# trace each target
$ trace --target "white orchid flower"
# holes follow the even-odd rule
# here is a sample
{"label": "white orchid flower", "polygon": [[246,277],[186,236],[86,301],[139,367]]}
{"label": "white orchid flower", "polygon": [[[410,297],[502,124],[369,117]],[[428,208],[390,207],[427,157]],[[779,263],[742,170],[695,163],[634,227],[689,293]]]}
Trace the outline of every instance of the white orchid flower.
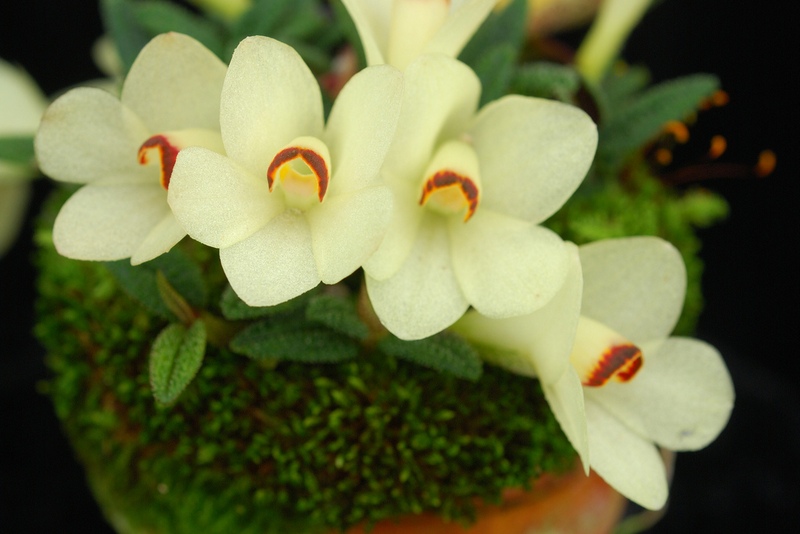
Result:
{"label": "white orchid flower", "polygon": [[588,436],[581,382],[569,359],[579,322],[583,287],[583,281],[578,249],[573,243],[565,243],[568,259],[564,284],[548,303],[531,314],[502,319],[490,319],[473,310],[463,316],[452,329],[479,346],[484,359],[517,374],[539,379],[544,394],[555,416],[574,448],[581,453],[581,459],[587,474],[589,469],[588,446]]}
{"label": "white orchid flower", "polygon": [[389,64],[403,70],[418,56],[427,53],[441,53],[452,57],[456,57],[491,11],[498,0],[342,0],[356,26],[363,45],[368,65]]}
{"label": "white orchid flower", "polygon": [[[602,241],[579,247],[584,282],[581,312],[570,357],[571,367],[562,379],[567,384],[558,396],[547,397],[564,431],[583,460],[619,492],[645,508],[659,509],[665,504],[668,493],[666,470],[656,445],[672,450],[696,450],[712,442],[728,422],[735,395],[730,377],[719,353],[711,346],[698,340],[669,336],[680,314],[685,293],[686,275],[680,254],[669,244],[657,238],[640,237]],[[543,361],[560,361],[563,335],[556,329],[543,328],[540,317],[530,316],[526,327],[540,332],[556,341],[540,340],[539,347],[526,353],[534,366]],[[485,339],[493,323],[476,316],[470,316],[468,322],[458,327],[476,339]],[[573,315],[553,309],[546,319],[554,323],[573,324]],[[502,340],[495,337],[484,342],[502,345]],[[543,384],[553,378],[542,375]],[[582,407],[579,399],[581,388],[584,398]]]}
{"label": "white orchid flower", "polygon": [[391,214],[392,198],[390,189],[378,183],[378,173],[396,126],[403,84],[401,72],[389,66],[369,67],[352,78],[338,96],[325,126],[320,89],[311,72],[293,48],[267,37],[250,37],[241,42],[233,55],[222,93],[221,112],[222,137],[228,157],[200,148],[186,149],[179,155],[169,192],[169,202],[177,217],[194,239],[220,250],[220,259],[233,290],[250,306],[274,305],[294,297],[322,283],[334,284],[353,272],[370,256],[382,239]]}
{"label": "white orchid flower", "polygon": [[405,70],[406,89],[397,132],[381,174],[396,196],[393,219],[382,245],[364,266],[369,296],[378,317],[391,332],[404,339],[425,338],[453,324],[471,305],[485,316],[500,317],[528,314],[547,303],[557,292],[566,277],[567,253],[562,241],[554,232],[536,225],[555,212],[577,188],[591,164],[597,141],[596,126],[580,109],[553,101],[509,95],[476,112],[481,87],[477,77],[466,65],[442,55],[424,55]]}
{"label": "white orchid flower", "polygon": [[[22,70],[0,59],[0,137],[13,136],[32,136],[35,132],[47,103],[46,98],[33,80]],[[0,256],[4,255],[18,234],[26,209],[30,195],[30,178],[36,175],[37,171],[33,162],[26,164],[0,160]]]}
{"label": "white orchid flower", "polygon": [[171,33],[158,36],[145,46],[134,63],[124,83],[120,100],[98,88],[80,88],[70,91],[55,101],[46,111],[36,138],[36,154],[42,170],[59,181],[85,184],[63,206],[55,222],[53,239],[57,250],[63,255],[81,260],[116,260],[130,257],[133,264],[145,262],[169,250],[186,235],[170,211],[166,193],[177,153],[184,147],[198,145],[222,151],[219,129],[219,99],[226,68],[220,60],[198,42],[185,35]]}

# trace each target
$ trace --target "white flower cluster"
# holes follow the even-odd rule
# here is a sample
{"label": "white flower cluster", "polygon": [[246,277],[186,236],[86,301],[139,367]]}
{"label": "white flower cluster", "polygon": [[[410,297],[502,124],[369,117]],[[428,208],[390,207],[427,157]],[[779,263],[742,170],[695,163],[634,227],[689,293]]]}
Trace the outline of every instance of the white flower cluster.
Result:
{"label": "white flower cluster", "polygon": [[629,498],[650,509],[663,506],[667,493],[666,471],[655,446],[688,450],[706,445],[723,429],[732,407],[733,389],[723,362],[715,349],[696,340],[668,338],[680,312],[685,290],[684,264],[676,250],[658,238],[631,238],[575,247],[539,224],[557,211],[577,188],[591,165],[597,142],[597,127],[581,109],[553,101],[510,95],[479,109],[480,82],[471,69],[454,58],[492,9],[495,0],[373,2],[344,0],[361,36],[369,65],[345,84],[325,122],[319,84],[293,48],[267,37],[249,37],[239,44],[228,68],[192,38],[177,34],[160,35],[143,49],[124,83],[120,99],[98,89],[78,88],[57,99],[46,112],[35,142],[38,160],[44,172],[59,180],[85,184],[63,207],[55,223],[54,240],[60,253],[77,259],[145,262],[169,250],[186,235],[217,249],[231,287],[250,306],[278,305],[323,283],[334,284],[363,267],[369,298],[382,324],[401,339],[421,339],[451,327],[485,349],[495,363],[520,374],[538,377],[557,418],[584,463]]}

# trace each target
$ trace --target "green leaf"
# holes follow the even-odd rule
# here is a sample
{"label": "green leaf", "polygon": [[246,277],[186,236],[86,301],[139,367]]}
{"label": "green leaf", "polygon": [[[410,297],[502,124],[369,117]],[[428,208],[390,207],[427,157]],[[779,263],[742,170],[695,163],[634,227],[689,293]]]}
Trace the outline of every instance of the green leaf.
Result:
{"label": "green leaf", "polygon": [[276,316],[293,312],[301,309],[307,302],[310,297],[317,293],[318,289],[313,289],[295,298],[280,304],[272,306],[266,306],[252,307],[242,301],[231,287],[227,286],[223,292],[220,301],[220,308],[223,315],[226,319],[233,320],[246,320],[264,317]]}
{"label": "green leaf", "polygon": [[599,134],[598,162],[613,169],[620,165],[629,154],[639,148],[657,135],[666,122],[673,120],[682,120],[695,111],[702,100],[712,95],[719,87],[719,80],[711,75],[693,75],[659,84],[648,90],[621,110],[613,110],[609,121],[602,124]]}
{"label": "green leaf", "polygon": [[156,401],[163,405],[172,404],[189,384],[197,373],[202,363],[206,346],[206,329],[203,321],[197,320],[188,329],[180,324],[172,324],[168,326],[157,336],[151,348],[149,366],[151,387]]}
{"label": "green leaf", "polygon": [[401,340],[389,334],[378,343],[378,349],[386,354],[465,379],[475,381],[482,375],[482,361],[476,350],[460,336],[449,332],[444,332],[422,340],[408,341]]}
{"label": "green leaf", "polygon": [[250,326],[235,336],[230,345],[233,351],[258,360],[267,360],[271,359],[309,363],[330,363],[339,362],[355,358],[359,351],[359,345],[346,337],[326,329],[312,327],[308,325],[298,325],[296,321],[263,321]]}
{"label": "green leaf", "polygon": [[645,88],[650,82],[650,73],[645,67],[639,66],[631,66],[619,73],[613,71],[603,81],[601,87],[602,100],[612,109],[617,109],[634,95]]}
{"label": "green leaf", "polygon": [[504,10],[497,12],[492,12],[487,18],[459,55],[459,59],[474,69],[486,53],[492,53],[495,48],[506,46],[512,47],[515,52],[520,50],[525,40],[527,0],[513,0]]}
{"label": "green leaf", "polygon": [[507,94],[511,83],[518,51],[515,46],[508,44],[492,48],[482,55],[475,64],[474,69],[480,80],[482,88],[480,104],[482,106]]}
{"label": "green leaf", "polygon": [[327,69],[333,51],[329,50],[340,40],[339,28],[326,17],[319,2],[315,0],[255,0],[250,9],[234,23],[227,45],[226,59],[230,59],[234,50],[241,40],[248,36],[255,35],[268,36],[294,46],[312,70],[318,71]]}
{"label": "green leaf", "polygon": [[224,50],[221,29],[209,20],[194,14],[188,10],[176,4],[158,0],[148,0],[133,4],[136,20],[140,27],[152,37],[162,33],[173,31],[182,33],[191,36],[200,42],[215,54],[221,57]]}
{"label": "green leaf", "polygon": [[205,286],[199,266],[192,261],[180,249],[175,248],[169,252],[153,260],[137,266],[130,265],[130,260],[126,259],[113,262],[106,262],[107,267],[117,280],[125,292],[145,306],[150,311],[162,317],[175,320],[177,318],[165,303],[157,283],[156,273],[160,271],[177,293],[193,306],[200,308],[204,307],[207,299]]}
{"label": "green leaf", "polygon": [[4,162],[15,164],[29,165],[33,163],[34,159],[34,151],[33,136],[0,136],[0,159]]}
{"label": "green leaf", "polygon": [[522,65],[514,75],[511,85],[511,92],[528,96],[543,98],[555,99],[565,102],[572,102],[575,94],[580,88],[580,76],[572,67],[546,62],[537,62]]}
{"label": "green leaf", "polygon": [[337,332],[362,341],[368,338],[370,333],[369,328],[361,320],[358,314],[355,303],[350,298],[327,295],[318,295],[310,300],[306,312],[306,318],[310,321],[324,325]]}
{"label": "green leaf", "polygon": [[122,62],[124,72],[127,73],[140,51],[152,37],[141,25],[136,16],[135,3],[129,0],[101,0],[100,8],[104,26],[113,38]]}

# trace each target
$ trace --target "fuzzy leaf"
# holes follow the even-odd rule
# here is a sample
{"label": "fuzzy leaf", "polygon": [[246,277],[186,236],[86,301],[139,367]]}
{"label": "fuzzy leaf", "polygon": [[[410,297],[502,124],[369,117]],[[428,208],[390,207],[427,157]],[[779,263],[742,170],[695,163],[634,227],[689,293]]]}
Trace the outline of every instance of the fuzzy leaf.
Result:
{"label": "fuzzy leaf", "polygon": [[719,86],[719,80],[711,75],[694,75],[662,83],[652,87],[621,110],[613,110],[608,122],[603,123],[599,133],[600,137],[598,152],[598,160],[612,168],[618,166],[626,156],[657,135],[665,123],[671,120],[682,120],[695,111],[702,100],[712,95]]}
{"label": "fuzzy leaf", "polygon": [[366,340],[370,333],[369,328],[361,320],[357,312],[355,304],[352,299],[327,295],[320,295],[311,299],[306,310],[306,318],[310,321],[322,324],[335,331],[357,340]]}
{"label": "fuzzy leaf", "polygon": [[514,0],[502,11],[491,13],[459,55],[459,59],[474,69],[486,54],[493,54],[496,48],[509,46],[516,51],[521,48],[525,38],[527,4],[526,0]]}
{"label": "fuzzy leaf", "polygon": [[517,48],[509,44],[493,47],[481,56],[475,63],[474,70],[480,79],[482,87],[480,106],[482,106],[507,94],[511,82],[517,55]]}
{"label": "fuzzy leaf", "polygon": [[159,270],[176,292],[194,307],[204,307],[207,299],[205,286],[199,267],[177,248],[173,250],[139,266],[132,266],[128,259],[105,263],[108,268],[117,280],[126,293],[141,303],[152,312],[169,319],[175,319],[176,317],[162,299],[156,279],[156,274]]}
{"label": "fuzzy leaf", "polygon": [[220,29],[207,19],[196,15],[176,4],[158,0],[150,0],[142,2],[138,2],[133,5],[137,23],[152,37],[162,33],[173,31],[188,35],[196,39],[217,55],[221,56],[223,52],[223,43]]}
{"label": "fuzzy leaf", "polygon": [[327,68],[329,52],[318,47],[331,48],[339,38],[338,27],[330,23],[321,11],[319,3],[313,0],[255,0],[251,8],[235,22],[231,30],[231,35],[228,41],[225,60],[229,60],[235,48],[243,38],[252,35],[261,35],[268,36],[297,47],[298,52],[312,69],[318,68],[321,60],[325,60],[321,68]]}
{"label": "fuzzy leaf", "polygon": [[127,0],[101,0],[101,12],[104,26],[113,38],[122,63],[124,72],[127,73],[140,51],[145,46],[152,36],[145,30],[137,20],[134,2]]}
{"label": "fuzzy leaf", "polygon": [[150,354],[150,380],[153,394],[157,402],[163,405],[168,405],[174,402],[196,375],[202,363],[206,346],[206,329],[203,321],[197,320],[188,329],[180,324],[172,324],[166,327],[158,336],[153,343]]}
{"label": "fuzzy leaf", "polygon": [[384,337],[378,344],[378,348],[386,354],[465,379],[475,381],[482,375],[482,361],[476,350],[461,337],[449,332],[444,332],[428,338],[412,341],[405,341],[391,335]]}
{"label": "fuzzy leaf", "polygon": [[523,65],[518,69],[513,78],[511,86],[511,92],[528,96],[555,99],[565,102],[571,102],[574,95],[580,87],[580,78],[577,72],[571,67],[547,62],[537,62]]}
{"label": "fuzzy leaf", "polygon": [[0,136],[0,160],[10,163],[28,165],[34,162],[34,153],[33,136]]}
{"label": "fuzzy leaf", "polygon": [[355,358],[360,350],[357,343],[341,335],[326,329],[316,328],[306,325],[299,326],[293,321],[263,321],[250,326],[234,337],[230,344],[231,350],[255,359],[270,359],[311,363],[328,363],[339,362]]}
{"label": "fuzzy leaf", "polygon": [[251,307],[241,300],[231,287],[227,286],[223,292],[220,301],[220,307],[223,315],[226,319],[233,320],[245,320],[280,315],[296,311],[302,308],[307,302],[310,297],[316,293],[316,288],[286,302],[273,306],[267,306]]}
{"label": "fuzzy leaf", "polygon": [[601,99],[612,109],[619,109],[626,101],[645,88],[650,82],[650,73],[645,67],[639,66],[631,66],[620,73],[613,72],[602,81]]}

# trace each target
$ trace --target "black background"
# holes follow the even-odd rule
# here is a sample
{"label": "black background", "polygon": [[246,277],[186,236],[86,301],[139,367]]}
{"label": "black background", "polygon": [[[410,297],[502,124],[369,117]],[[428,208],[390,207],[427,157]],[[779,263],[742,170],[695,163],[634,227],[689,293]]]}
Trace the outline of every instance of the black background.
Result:
{"label": "black background", "polygon": [[[704,289],[708,304],[699,324],[698,337],[715,345],[725,356],[737,390],[737,403],[728,427],[714,443],[700,452],[679,454],[667,516],[650,532],[800,531],[800,471],[796,454],[800,452],[800,408],[797,317],[790,316],[798,306],[798,208],[800,172],[798,165],[798,42],[787,2],[768,0],[735,7],[725,0],[666,0],[650,12],[630,40],[624,55],[633,62],[646,62],[657,81],[695,72],[716,72],[732,99],[728,106],[703,114],[689,145],[675,155],[689,163],[703,155],[712,134],[723,134],[729,142],[723,161],[753,165],[761,149],[773,149],[779,158],[775,173],[764,179],[713,179],[702,185],[720,193],[731,203],[729,220],[703,232]],[[67,444],[48,400],[36,392],[35,383],[46,376],[40,347],[31,339],[33,275],[29,262],[30,224],[0,267],[0,533],[110,532],[86,487],[81,470]],[[99,75],[88,52],[101,30],[95,1],[35,1],[17,3],[14,16],[5,9],[0,20],[0,57],[24,65],[48,94]],[[36,202],[46,193],[45,181],[36,186]]]}

